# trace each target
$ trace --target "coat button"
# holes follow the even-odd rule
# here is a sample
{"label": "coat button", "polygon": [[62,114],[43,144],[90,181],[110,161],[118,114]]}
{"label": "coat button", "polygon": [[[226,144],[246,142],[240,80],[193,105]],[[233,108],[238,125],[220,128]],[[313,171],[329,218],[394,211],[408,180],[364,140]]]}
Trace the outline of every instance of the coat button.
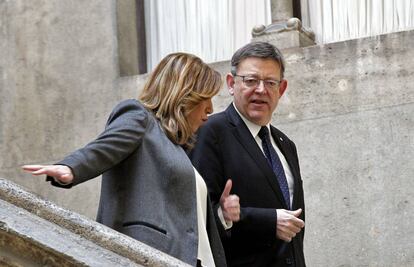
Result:
{"label": "coat button", "polygon": [[288,265],[292,265],[293,262],[291,258],[286,258],[286,264]]}
{"label": "coat button", "polygon": [[194,229],[192,228],[188,228],[186,231],[186,232],[191,234],[194,233]]}

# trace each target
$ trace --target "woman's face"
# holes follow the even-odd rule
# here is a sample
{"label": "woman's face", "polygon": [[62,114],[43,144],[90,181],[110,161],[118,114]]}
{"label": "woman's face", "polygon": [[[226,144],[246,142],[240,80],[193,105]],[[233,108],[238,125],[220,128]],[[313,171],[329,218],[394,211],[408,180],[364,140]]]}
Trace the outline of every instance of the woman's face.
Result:
{"label": "woman's face", "polygon": [[207,115],[212,113],[213,112],[213,108],[211,98],[204,100],[197,105],[188,115],[188,122],[192,128],[194,134],[202,124],[207,121],[208,118]]}

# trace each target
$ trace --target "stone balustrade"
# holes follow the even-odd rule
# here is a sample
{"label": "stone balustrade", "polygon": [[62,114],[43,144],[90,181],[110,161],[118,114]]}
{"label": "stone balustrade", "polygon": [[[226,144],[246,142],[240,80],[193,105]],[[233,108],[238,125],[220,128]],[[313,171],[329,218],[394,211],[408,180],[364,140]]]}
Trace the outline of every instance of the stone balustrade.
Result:
{"label": "stone balustrade", "polygon": [[7,266],[120,266],[152,266],[156,267],[167,266],[190,266],[162,252],[76,213],[58,206],[52,202],[45,200],[34,194],[27,191],[20,186],[4,178],[0,178],[0,266]]}

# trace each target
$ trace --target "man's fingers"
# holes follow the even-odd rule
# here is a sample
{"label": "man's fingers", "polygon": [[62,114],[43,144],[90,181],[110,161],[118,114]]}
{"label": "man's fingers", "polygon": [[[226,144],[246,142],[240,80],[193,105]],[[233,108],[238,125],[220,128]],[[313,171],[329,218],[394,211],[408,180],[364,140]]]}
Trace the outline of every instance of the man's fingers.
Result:
{"label": "man's fingers", "polygon": [[239,197],[236,195],[230,195],[225,199],[224,203],[223,203],[225,208],[230,208],[234,207],[238,208],[240,206],[239,201]]}
{"label": "man's fingers", "polygon": [[286,228],[282,229],[278,229],[277,232],[277,236],[278,238],[287,242],[290,242],[296,235],[296,234],[300,232],[300,228],[298,231],[299,232],[292,231],[292,229],[289,229]]}
{"label": "man's fingers", "polygon": [[284,221],[286,222],[281,222],[277,224],[278,229],[284,232],[295,233],[299,233],[302,229],[304,225],[302,222]]}
{"label": "man's fingers", "polygon": [[231,214],[229,219],[233,222],[238,222],[240,219],[240,215],[238,214]]}
{"label": "man's fingers", "polygon": [[305,226],[305,222],[303,220],[299,219],[296,221],[295,220],[295,225],[301,228],[303,228]]}
{"label": "man's fingers", "polygon": [[282,209],[278,209],[277,212],[277,233],[276,233],[278,238],[287,242],[289,242],[295,237],[297,233],[301,232],[305,224],[304,221],[297,217],[301,214],[302,210],[300,209],[293,211]]}
{"label": "man's fingers", "polygon": [[303,228],[305,224],[303,220],[300,219],[295,217],[291,217],[286,220],[287,225],[289,226]]}
{"label": "man's fingers", "polygon": [[238,208],[231,208],[224,211],[223,210],[223,215],[226,221],[231,221],[236,222],[240,220],[240,209]]}
{"label": "man's fingers", "polygon": [[221,198],[227,198],[230,194],[231,189],[232,187],[232,183],[231,179],[228,179],[226,183],[225,187],[221,196]]}
{"label": "man's fingers", "polygon": [[294,225],[293,224],[290,228],[291,231],[293,235],[293,237],[298,233],[301,231],[302,227],[298,227]]}

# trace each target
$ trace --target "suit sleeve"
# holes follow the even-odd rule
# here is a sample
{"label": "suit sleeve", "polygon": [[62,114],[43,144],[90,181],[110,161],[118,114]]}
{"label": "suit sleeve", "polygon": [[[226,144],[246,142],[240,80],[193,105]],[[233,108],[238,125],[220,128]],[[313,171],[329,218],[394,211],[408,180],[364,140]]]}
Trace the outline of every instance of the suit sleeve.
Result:
{"label": "suit sleeve", "polygon": [[228,234],[224,228],[217,214],[222,187],[224,188],[225,181],[223,177],[221,162],[221,158],[217,144],[218,141],[213,130],[207,126],[205,127],[201,127],[197,133],[197,137],[196,146],[190,151],[189,156],[194,166],[202,176],[206,183],[212,204],[212,208],[221,239],[225,239]]}
{"label": "suit sleeve", "polygon": [[[74,175],[73,184],[61,186],[52,181],[52,185],[68,188],[72,186],[83,182],[100,175],[126,158],[135,150],[139,147],[146,130],[148,122],[148,111],[135,100],[127,100],[122,102],[114,109],[109,118],[104,131],[93,141],[89,143],[84,147],[72,153],[56,164],[65,165],[71,168]],[[47,180],[54,179],[47,176]]]}

